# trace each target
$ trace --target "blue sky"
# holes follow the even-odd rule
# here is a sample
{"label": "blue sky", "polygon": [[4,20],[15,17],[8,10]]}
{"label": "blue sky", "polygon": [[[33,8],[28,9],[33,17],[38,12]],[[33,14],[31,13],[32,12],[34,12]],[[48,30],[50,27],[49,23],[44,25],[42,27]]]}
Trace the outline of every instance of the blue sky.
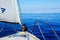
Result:
{"label": "blue sky", "polygon": [[60,0],[19,0],[22,13],[60,13]]}

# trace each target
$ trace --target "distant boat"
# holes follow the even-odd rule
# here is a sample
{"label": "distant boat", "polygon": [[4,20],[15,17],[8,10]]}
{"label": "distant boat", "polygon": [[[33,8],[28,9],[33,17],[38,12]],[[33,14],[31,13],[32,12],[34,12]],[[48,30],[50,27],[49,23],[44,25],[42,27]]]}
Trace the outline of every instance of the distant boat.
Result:
{"label": "distant boat", "polygon": [[[21,26],[21,22],[19,16],[19,12],[17,2],[17,0],[0,0],[0,22],[4,22],[13,23],[19,23]],[[28,32],[18,32],[18,30],[16,34],[9,35],[1,38],[0,39],[1,40],[5,40],[3,39],[8,40],[40,40],[40,39]],[[25,36],[22,36],[23,33]],[[2,31],[1,29],[0,32]]]}

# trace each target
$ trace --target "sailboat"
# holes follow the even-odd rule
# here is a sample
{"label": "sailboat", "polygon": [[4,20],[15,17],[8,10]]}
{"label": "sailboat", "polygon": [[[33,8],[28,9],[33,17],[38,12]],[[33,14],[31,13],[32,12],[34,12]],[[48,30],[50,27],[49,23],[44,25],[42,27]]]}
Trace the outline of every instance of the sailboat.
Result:
{"label": "sailboat", "polygon": [[[19,12],[20,14],[17,2],[17,0],[0,0],[0,22],[4,22],[7,23],[5,22],[12,23],[19,23],[21,25],[22,24],[20,19],[19,16]],[[28,32],[23,32],[17,31],[17,33],[10,35],[0,38],[0,40],[5,40],[3,39],[8,40],[41,40],[34,35]],[[0,31],[1,33],[1,29]],[[23,35],[25,36],[22,36]]]}

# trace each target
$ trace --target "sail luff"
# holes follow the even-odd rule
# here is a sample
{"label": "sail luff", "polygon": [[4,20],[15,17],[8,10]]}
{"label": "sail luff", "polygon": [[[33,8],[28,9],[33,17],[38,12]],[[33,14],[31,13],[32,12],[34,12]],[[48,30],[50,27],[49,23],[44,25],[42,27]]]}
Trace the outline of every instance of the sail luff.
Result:
{"label": "sail luff", "polygon": [[21,24],[20,15],[21,12],[20,11],[18,5],[17,0],[15,0],[16,3],[15,4],[17,11],[16,9],[17,13],[17,17],[20,24]]}

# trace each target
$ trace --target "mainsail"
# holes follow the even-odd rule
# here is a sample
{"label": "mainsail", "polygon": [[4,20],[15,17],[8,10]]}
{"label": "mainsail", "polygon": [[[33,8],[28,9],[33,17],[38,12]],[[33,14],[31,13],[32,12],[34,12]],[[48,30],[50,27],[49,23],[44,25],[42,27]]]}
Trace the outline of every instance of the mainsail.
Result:
{"label": "mainsail", "polygon": [[17,0],[0,0],[0,23],[1,21],[6,22],[17,23],[21,23],[20,20],[19,16],[19,12],[17,2]]}

